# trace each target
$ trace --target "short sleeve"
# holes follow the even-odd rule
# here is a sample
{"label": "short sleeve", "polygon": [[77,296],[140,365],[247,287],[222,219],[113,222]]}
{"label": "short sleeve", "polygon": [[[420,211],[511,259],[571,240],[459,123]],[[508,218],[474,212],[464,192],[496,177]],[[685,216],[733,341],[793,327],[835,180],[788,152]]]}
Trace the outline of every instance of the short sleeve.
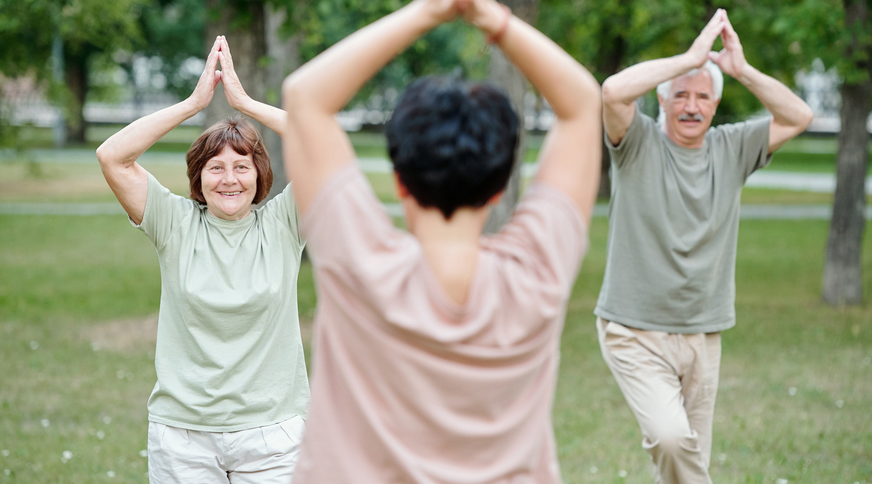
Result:
{"label": "short sleeve", "polygon": [[316,265],[341,267],[345,271],[362,274],[363,266],[378,267],[380,260],[388,260],[402,238],[373,191],[366,178],[354,162],[336,171],[321,188],[303,218],[302,234],[308,241],[309,251]]}
{"label": "short sleeve", "polygon": [[525,266],[525,271],[542,283],[555,283],[561,288],[568,288],[573,284],[588,244],[587,226],[582,215],[573,201],[562,192],[542,183],[536,183],[529,187],[524,197],[510,220],[498,234],[485,240],[484,244]]}
{"label": "short sleeve", "polygon": [[283,191],[267,202],[262,209],[264,214],[273,217],[280,223],[286,226],[293,235],[296,241],[299,245],[303,245],[304,239],[301,233],[301,223],[296,206],[296,202],[292,187],[292,183],[288,183]]}
{"label": "short sleeve", "polygon": [[767,117],[759,120],[755,120],[745,123],[746,127],[742,134],[743,138],[743,146],[747,147],[744,151],[748,158],[742,160],[746,161],[746,165],[745,179],[758,169],[764,168],[770,164],[772,159],[772,155],[768,153],[771,118]]}
{"label": "short sleeve", "polygon": [[656,122],[651,118],[643,113],[636,106],[633,119],[625,135],[617,145],[613,145],[604,130],[604,136],[605,144],[609,152],[613,164],[618,168],[622,168],[629,162],[643,157],[643,147],[652,145],[647,144],[646,140],[652,136],[652,131],[655,136],[657,129]]}
{"label": "short sleeve", "polygon": [[147,200],[142,222],[138,225],[131,223],[148,237],[157,249],[162,249],[173,234],[178,223],[184,216],[196,208],[195,202],[172,193],[158,182],[152,174],[148,172]]}
{"label": "short sleeve", "polygon": [[769,165],[773,157],[769,153],[769,125],[772,118],[767,117],[739,123],[719,125],[716,129],[722,139],[718,140],[716,147],[724,147],[736,156],[739,170],[741,169],[742,181],[747,180],[750,175],[756,171]]}

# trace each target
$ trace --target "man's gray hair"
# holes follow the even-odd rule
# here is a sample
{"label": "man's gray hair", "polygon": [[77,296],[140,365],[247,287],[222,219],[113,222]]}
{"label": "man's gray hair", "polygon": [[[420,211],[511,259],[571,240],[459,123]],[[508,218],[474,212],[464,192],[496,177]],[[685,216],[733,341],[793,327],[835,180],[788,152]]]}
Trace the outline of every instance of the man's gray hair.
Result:
{"label": "man's gray hair", "polygon": [[[715,101],[720,100],[722,96],[724,79],[723,74],[719,67],[711,60],[707,60],[701,68],[695,68],[682,75],[677,77],[687,76],[692,77],[700,73],[704,69],[708,71],[712,80],[712,85]],[[666,101],[669,97],[673,78],[659,84],[656,89],[657,94]],[[661,106],[657,121],[659,125],[665,122],[665,114]]]}

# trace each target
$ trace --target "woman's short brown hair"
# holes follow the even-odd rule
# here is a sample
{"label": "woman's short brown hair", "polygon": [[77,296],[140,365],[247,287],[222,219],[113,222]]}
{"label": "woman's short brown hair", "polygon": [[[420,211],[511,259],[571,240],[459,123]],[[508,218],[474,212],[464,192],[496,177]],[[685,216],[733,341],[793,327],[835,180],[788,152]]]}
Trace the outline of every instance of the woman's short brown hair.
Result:
{"label": "woman's short brown hair", "polygon": [[215,124],[202,133],[194,142],[186,154],[187,172],[190,183],[191,199],[201,204],[207,204],[202,192],[201,179],[201,173],[206,163],[211,159],[216,156],[229,144],[232,149],[242,155],[251,154],[257,175],[257,188],[253,203],[258,204],[268,195],[273,181],[273,173],[271,168],[269,155],[258,132],[251,123],[242,118],[232,117]]}

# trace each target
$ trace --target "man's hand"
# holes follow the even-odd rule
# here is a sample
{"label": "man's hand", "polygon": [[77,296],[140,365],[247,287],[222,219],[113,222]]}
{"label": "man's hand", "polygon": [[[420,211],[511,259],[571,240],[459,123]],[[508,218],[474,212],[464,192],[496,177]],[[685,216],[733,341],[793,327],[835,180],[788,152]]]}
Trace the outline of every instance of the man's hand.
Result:
{"label": "man's hand", "polygon": [[231,107],[239,111],[243,111],[243,106],[249,99],[235,71],[232,58],[228,44],[224,36],[219,36],[218,40],[219,44],[218,59],[222,68],[222,74],[221,79],[224,85],[224,91],[228,102]]}
{"label": "man's hand", "polygon": [[723,72],[740,81],[748,65],[744,55],[742,46],[738,37],[728,19],[725,11],[719,10],[719,12],[723,12],[724,26],[721,35],[724,47],[720,52],[710,52],[708,55],[710,59],[718,65]]}
{"label": "man's hand", "polygon": [[189,99],[196,107],[197,111],[204,109],[209,105],[214,94],[214,89],[221,80],[222,76],[221,72],[216,70],[218,60],[220,41],[221,37],[217,37],[207,58],[204,70],[194,90]]}
{"label": "man's hand", "polygon": [[723,31],[728,22],[725,10],[718,9],[696,39],[694,41],[692,45],[684,55],[690,64],[695,68],[702,67],[706,61],[710,58],[710,54],[715,41],[720,34],[721,36]]}

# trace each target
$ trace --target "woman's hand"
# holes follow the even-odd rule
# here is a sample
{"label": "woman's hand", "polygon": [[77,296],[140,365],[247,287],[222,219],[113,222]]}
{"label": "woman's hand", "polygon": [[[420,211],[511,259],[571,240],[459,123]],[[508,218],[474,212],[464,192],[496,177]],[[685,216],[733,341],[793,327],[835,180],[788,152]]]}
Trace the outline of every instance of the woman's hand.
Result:
{"label": "woman's hand", "polygon": [[214,90],[218,83],[222,80],[222,75],[221,71],[216,70],[218,60],[221,37],[217,37],[207,58],[205,67],[195,88],[189,99],[194,104],[198,111],[205,109],[210,103],[214,94]]}
{"label": "woman's hand", "polygon": [[452,21],[460,15],[465,5],[470,0],[417,0],[419,4],[427,10],[433,17],[437,23],[444,23]]}
{"label": "woman's hand", "polygon": [[474,25],[489,37],[498,33],[504,26],[510,15],[509,9],[494,0],[457,0],[465,21]]}
{"label": "woman's hand", "polygon": [[243,111],[243,106],[250,99],[243,87],[235,71],[232,58],[228,44],[224,36],[218,36],[218,42],[219,46],[218,57],[222,71],[221,77],[224,87],[224,91],[228,102],[231,107],[239,111]]}

